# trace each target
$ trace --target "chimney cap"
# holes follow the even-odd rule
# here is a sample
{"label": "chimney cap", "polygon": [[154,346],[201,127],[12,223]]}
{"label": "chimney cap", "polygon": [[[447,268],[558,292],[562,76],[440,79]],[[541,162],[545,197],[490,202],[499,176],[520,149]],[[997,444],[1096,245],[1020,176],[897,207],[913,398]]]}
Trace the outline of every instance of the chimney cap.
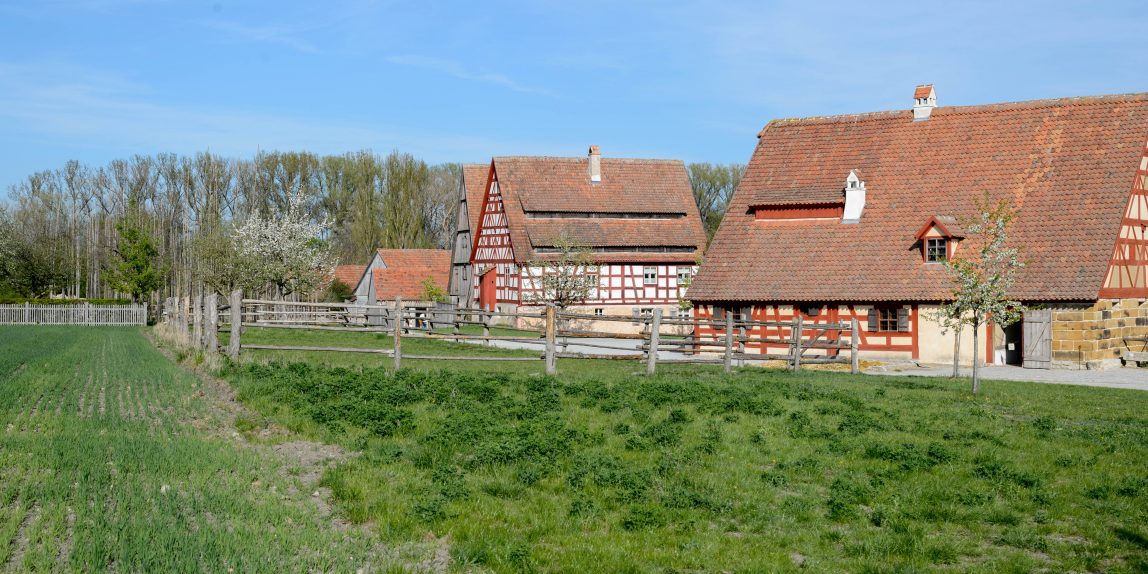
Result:
{"label": "chimney cap", "polygon": [[588,154],[591,155],[600,155],[600,147],[597,145],[590,145],[589,148]]}
{"label": "chimney cap", "polygon": [[932,84],[924,84],[916,86],[914,94],[914,99],[925,99],[930,97],[930,95],[934,95],[934,88]]}

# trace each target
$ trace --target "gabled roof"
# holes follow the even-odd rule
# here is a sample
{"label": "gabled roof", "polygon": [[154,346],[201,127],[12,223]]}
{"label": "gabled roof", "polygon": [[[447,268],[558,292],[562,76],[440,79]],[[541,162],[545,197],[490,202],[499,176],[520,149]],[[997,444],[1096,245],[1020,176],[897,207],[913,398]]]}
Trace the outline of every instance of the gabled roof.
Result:
{"label": "gabled roof", "polygon": [[923,238],[931,228],[936,227],[945,237],[961,239],[966,238],[966,233],[964,229],[955,217],[944,215],[936,215],[929,218],[914,236],[919,240]]}
{"label": "gabled roof", "polygon": [[[1101,289],[1148,131],[1148,93],[934,109],[929,120],[914,122],[910,110],[770,122],[763,131],[744,177],[688,294],[699,301],[930,301],[947,299],[953,287],[942,267],[922,265],[914,234],[935,213],[960,218],[974,215],[976,202],[986,191],[993,199],[1008,198],[1018,211],[1009,235],[1027,261],[1012,295],[1023,300],[1094,300]],[[781,225],[755,221],[749,205],[763,201],[788,201],[810,189],[829,189],[839,186],[851,169],[863,169],[868,194],[859,224]]]}
{"label": "gabled roof", "polygon": [[434,249],[378,249],[376,253],[386,267],[374,269],[373,275],[377,301],[392,300],[399,296],[408,301],[421,300],[423,291],[423,282],[429,278],[439,287],[446,290],[451,266],[450,251]]}
{"label": "gabled roof", "polygon": [[490,169],[489,164],[463,164],[463,183],[465,188],[469,226],[472,232],[478,228],[483,198]]}
{"label": "gabled roof", "polygon": [[915,89],[914,95],[914,99],[921,99],[928,98],[934,89],[932,84],[926,84],[924,85],[918,85]]}
{"label": "gabled roof", "polygon": [[[648,247],[664,246],[691,247],[690,251],[676,250],[671,253],[602,253],[595,256],[600,262],[694,262],[701,254],[706,240],[684,163],[676,160],[601,158],[601,182],[590,183],[588,158],[530,157],[495,157],[493,163],[503,200],[516,260],[520,263],[549,256],[535,253],[533,247],[552,244],[556,236],[563,234],[574,243],[596,247]],[[571,218],[538,217],[563,213],[599,215],[595,218]]]}

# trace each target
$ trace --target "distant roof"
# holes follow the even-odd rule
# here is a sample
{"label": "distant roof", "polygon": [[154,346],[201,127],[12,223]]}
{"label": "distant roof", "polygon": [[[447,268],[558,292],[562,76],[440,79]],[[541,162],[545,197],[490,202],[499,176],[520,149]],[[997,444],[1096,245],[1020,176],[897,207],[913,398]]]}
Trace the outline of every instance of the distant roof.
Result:
{"label": "distant roof", "polygon": [[[644,247],[672,246],[693,248],[687,251],[600,254],[595,258],[603,262],[696,261],[704,248],[706,239],[684,163],[676,160],[601,158],[601,182],[590,183],[588,158],[530,157],[496,157],[493,161],[503,199],[516,259],[521,262],[548,257],[534,253],[534,246],[551,246],[559,235],[577,244],[600,247]],[[613,215],[617,217],[579,219],[542,217],[559,213]]]}
{"label": "distant roof", "polygon": [[390,300],[400,297],[408,301],[421,300],[424,291],[423,282],[429,278],[439,287],[446,290],[451,266],[450,251],[434,249],[378,249],[377,253],[387,267],[374,270],[374,282],[376,290],[376,299],[381,301]]}
{"label": "distant roof", "polygon": [[[803,119],[775,120],[763,129],[754,155],[689,292],[690,299],[705,301],[927,301],[947,299],[953,289],[944,268],[922,264],[914,235],[931,217],[941,213],[956,220],[974,215],[976,201],[987,192],[993,199],[1008,198],[1018,211],[1009,235],[1027,261],[1012,295],[1023,300],[1095,300],[1103,283],[1148,134],[1148,93],[934,109],[928,120],[914,122],[910,110]],[[778,224],[756,221],[750,206],[764,201],[783,202],[842,186],[851,169],[863,169],[868,199],[859,223]]]}
{"label": "distant roof", "polygon": [[334,273],[336,279],[353,288],[357,285],[367,267],[364,265],[340,265],[335,268]]}
{"label": "distant roof", "polygon": [[463,182],[465,187],[469,225],[471,230],[477,229],[486,185],[490,168],[489,164],[464,164],[463,169]]}

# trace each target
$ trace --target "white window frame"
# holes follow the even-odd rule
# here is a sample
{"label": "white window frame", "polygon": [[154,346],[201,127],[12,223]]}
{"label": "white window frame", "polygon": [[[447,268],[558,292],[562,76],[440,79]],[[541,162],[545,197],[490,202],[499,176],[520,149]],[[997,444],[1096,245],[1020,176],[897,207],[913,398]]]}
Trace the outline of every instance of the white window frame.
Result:
{"label": "white window frame", "polygon": [[643,285],[652,285],[656,286],[658,281],[658,268],[655,266],[643,266]]}

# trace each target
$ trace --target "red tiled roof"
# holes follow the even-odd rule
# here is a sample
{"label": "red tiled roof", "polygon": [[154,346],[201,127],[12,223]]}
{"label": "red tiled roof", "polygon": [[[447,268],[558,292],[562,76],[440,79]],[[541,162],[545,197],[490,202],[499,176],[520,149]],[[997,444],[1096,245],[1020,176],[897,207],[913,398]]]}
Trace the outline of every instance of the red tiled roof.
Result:
{"label": "red tiled roof", "polygon": [[926,84],[924,85],[918,85],[915,90],[914,95],[914,99],[928,98],[931,91],[933,91],[933,84]]}
{"label": "red tiled roof", "polygon": [[333,272],[336,279],[353,288],[357,285],[367,267],[364,265],[338,265]]}
{"label": "red tiled roof", "polygon": [[387,267],[374,270],[374,282],[376,290],[376,299],[380,301],[392,300],[399,296],[408,301],[422,300],[423,282],[429,278],[439,287],[446,290],[451,266],[450,251],[433,249],[379,249],[377,253]]}
{"label": "red tiled roof", "polygon": [[[607,243],[614,247],[689,246],[695,248],[688,253],[663,253],[650,260],[649,253],[604,255],[596,258],[602,261],[640,261],[693,262],[699,257],[705,244],[705,235],[684,164],[675,160],[625,159],[602,157],[601,162],[601,183],[590,183],[588,158],[524,157],[496,157],[493,161],[503,199],[516,260],[520,263],[548,256],[534,254],[531,239],[552,240],[555,232],[564,232],[568,239],[579,244],[597,247]],[[619,214],[650,214],[685,215],[669,219],[616,218],[576,219],[527,218],[527,212]]]}
{"label": "red tiled roof", "polygon": [[483,198],[490,168],[489,164],[464,164],[463,169],[463,180],[466,192],[467,208],[470,228],[473,233],[478,227]]}
{"label": "red tiled roof", "polygon": [[[690,298],[701,301],[929,301],[946,299],[953,288],[942,266],[924,265],[913,234],[936,213],[959,218],[974,215],[976,201],[987,191],[993,198],[1010,198],[1018,213],[1009,234],[1027,262],[1011,295],[1024,300],[1095,300],[1102,285],[1148,131],[1148,93],[935,109],[927,121],[913,122],[910,110],[772,122],[762,131],[757,148],[702,266],[689,291]],[[748,207],[754,202],[791,196],[797,189],[842,187],[850,169],[863,168],[867,191],[866,207],[858,224],[756,222]]]}

